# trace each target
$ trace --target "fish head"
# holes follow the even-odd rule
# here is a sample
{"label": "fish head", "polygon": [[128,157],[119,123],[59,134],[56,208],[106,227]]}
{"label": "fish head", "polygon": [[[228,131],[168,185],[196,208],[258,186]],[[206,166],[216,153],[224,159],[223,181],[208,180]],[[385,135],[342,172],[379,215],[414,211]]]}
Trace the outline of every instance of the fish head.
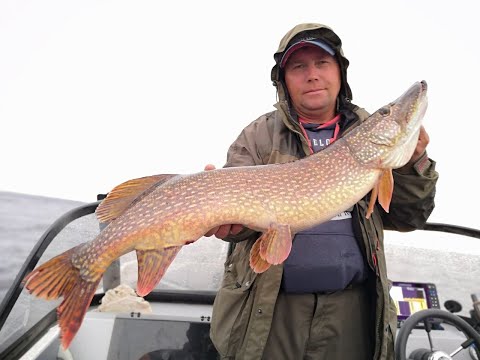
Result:
{"label": "fish head", "polygon": [[410,159],[416,147],[423,118],[427,108],[427,84],[424,80],[415,83],[396,100],[380,108],[351,132],[351,136],[346,136],[348,145],[352,154],[360,163],[381,169],[394,169],[404,166]]}

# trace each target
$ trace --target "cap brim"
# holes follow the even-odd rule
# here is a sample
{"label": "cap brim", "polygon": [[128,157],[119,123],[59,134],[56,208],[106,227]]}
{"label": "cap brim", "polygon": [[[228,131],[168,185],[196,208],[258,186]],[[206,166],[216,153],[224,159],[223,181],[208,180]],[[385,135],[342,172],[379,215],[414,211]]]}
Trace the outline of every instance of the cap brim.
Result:
{"label": "cap brim", "polygon": [[334,51],[330,46],[323,42],[319,40],[300,40],[294,44],[289,47],[284,53],[280,61],[280,67],[283,68],[291,55],[291,54],[297,50],[306,46],[316,46],[322,49],[332,56],[334,56],[335,52]]}

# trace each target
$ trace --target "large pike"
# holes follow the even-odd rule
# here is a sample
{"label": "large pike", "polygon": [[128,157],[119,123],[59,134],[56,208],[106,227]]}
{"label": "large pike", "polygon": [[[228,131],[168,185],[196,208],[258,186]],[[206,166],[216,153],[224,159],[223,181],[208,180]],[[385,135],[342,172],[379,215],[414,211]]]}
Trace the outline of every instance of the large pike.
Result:
{"label": "large pike", "polygon": [[369,217],[378,194],[379,202],[387,212],[393,189],[392,169],[400,167],[407,163],[416,147],[422,119],[427,105],[427,84],[422,81],[414,84],[395,101],[381,108],[353,130],[322,151],[303,159],[283,164],[219,169],[188,175],[158,175],[128,181],[114,188],[99,206],[96,213],[101,222],[111,222],[95,239],[68,250],[35,269],[25,278],[26,288],[34,295],[46,299],[64,298],[57,310],[63,347],[67,348],[78,330],[101,278],[109,265],[123,254],[136,250],[138,262],[138,276],[137,293],[143,297],[156,286],[181,247],[199,239],[209,230],[221,224],[240,224],[263,233],[252,248],[249,265],[257,272],[266,271],[270,266],[282,263],[290,253],[293,234],[328,220],[353,205],[373,189]]}

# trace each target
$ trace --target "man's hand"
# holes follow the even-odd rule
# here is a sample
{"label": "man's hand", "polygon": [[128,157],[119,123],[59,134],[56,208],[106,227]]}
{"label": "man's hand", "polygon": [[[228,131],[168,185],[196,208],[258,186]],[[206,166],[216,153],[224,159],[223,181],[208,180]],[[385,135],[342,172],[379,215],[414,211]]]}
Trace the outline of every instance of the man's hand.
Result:
{"label": "man's hand", "polygon": [[419,160],[422,155],[423,155],[430,140],[428,134],[423,126],[421,126],[418,140],[417,145],[411,158],[408,163],[409,164],[415,164],[417,160]]}
{"label": "man's hand", "polygon": [[[213,235],[219,239],[223,239],[229,235],[234,235],[238,234],[243,228],[243,225],[239,224],[227,224],[219,226],[218,226],[208,231],[204,236],[209,237]],[[215,166],[212,164],[207,164],[204,169],[205,171],[214,170]]]}

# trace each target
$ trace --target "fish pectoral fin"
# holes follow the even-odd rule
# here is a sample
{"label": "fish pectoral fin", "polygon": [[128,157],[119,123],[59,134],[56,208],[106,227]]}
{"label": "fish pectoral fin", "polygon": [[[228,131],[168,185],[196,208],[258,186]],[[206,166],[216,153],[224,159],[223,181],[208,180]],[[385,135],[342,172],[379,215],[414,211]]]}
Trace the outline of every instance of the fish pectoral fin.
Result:
{"label": "fish pectoral fin", "polygon": [[379,182],[377,181],[374,186],[371,192],[368,207],[366,214],[366,217],[368,220],[373,212],[376,201],[378,196],[379,186]]}
{"label": "fish pectoral fin", "polygon": [[389,208],[393,194],[394,182],[392,170],[388,169],[389,170],[384,170],[374,187],[372,191],[366,216],[367,220],[373,212],[375,203],[378,197],[378,202],[387,213],[389,212]]}
{"label": "fish pectoral fin", "polygon": [[383,209],[388,213],[389,212],[389,208],[391,201],[393,192],[394,184],[393,174],[391,169],[387,169],[389,170],[385,170],[379,180],[378,200]]}
{"label": "fish pectoral fin", "polygon": [[162,249],[142,250],[136,250],[138,266],[138,271],[137,294],[143,297],[151,292],[159,282],[174,259],[182,246],[171,247]]}
{"label": "fish pectoral fin", "polygon": [[292,244],[292,236],[289,224],[288,225],[273,223],[260,238],[260,256],[269,263],[275,265],[282,263],[288,256],[291,250]]}
{"label": "fish pectoral fin", "polygon": [[147,195],[157,187],[173,177],[178,176],[175,174],[161,174],[129,180],[117,186],[109,192],[106,198],[100,203],[95,212],[97,217],[100,222],[105,222],[112,221],[123,213],[135,200],[139,200]]}
{"label": "fish pectoral fin", "polygon": [[250,252],[250,257],[249,262],[251,267],[255,273],[263,273],[272,265],[269,263],[261,257],[260,252],[260,246],[262,241],[262,237],[261,237],[256,240]]}

